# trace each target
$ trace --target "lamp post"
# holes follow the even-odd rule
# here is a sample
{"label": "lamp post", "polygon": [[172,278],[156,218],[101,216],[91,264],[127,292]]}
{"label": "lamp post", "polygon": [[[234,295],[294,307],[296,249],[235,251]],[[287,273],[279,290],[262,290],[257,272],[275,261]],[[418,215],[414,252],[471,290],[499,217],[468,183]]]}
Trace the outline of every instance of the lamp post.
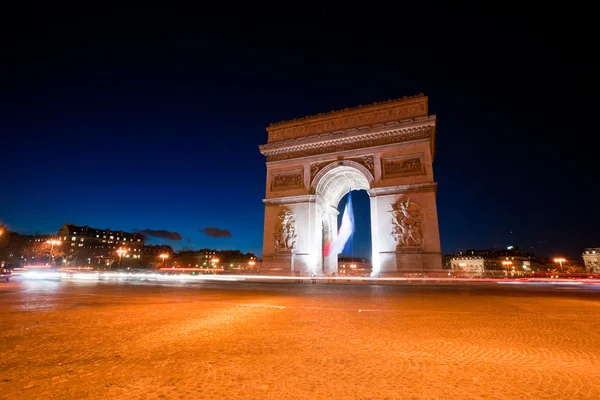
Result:
{"label": "lamp post", "polygon": [[561,272],[563,272],[562,262],[566,262],[566,259],[561,257],[558,258],[554,258],[553,260],[555,263],[559,263]]}
{"label": "lamp post", "polygon": [[511,262],[513,261],[502,261],[502,265],[504,266],[506,270],[505,271],[505,275],[508,275],[508,270],[513,263]]}
{"label": "lamp post", "polygon": [[51,245],[50,254],[50,267],[52,267],[53,261],[53,249],[54,245],[60,245],[61,243],[61,241],[57,240],[47,240],[46,243]]}
{"label": "lamp post", "polygon": [[164,267],[165,258],[166,259],[169,257],[168,254],[160,254],[159,256],[162,260],[162,266]]}
{"label": "lamp post", "polygon": [[127,250],[122,248],[119,248],[117,251],[118,256],[119,254],[119,270],[121,267],[122,256],[127,253]]}

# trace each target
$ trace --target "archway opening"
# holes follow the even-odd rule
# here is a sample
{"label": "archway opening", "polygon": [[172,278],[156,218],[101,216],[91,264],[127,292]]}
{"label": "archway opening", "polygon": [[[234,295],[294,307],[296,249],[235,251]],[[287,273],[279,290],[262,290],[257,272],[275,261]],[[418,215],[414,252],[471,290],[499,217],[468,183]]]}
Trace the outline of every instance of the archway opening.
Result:
{"label": "archway opening", "polygon": [[370,276],[372,272],[372,265],[371,261],[372,251],[371,218],[370,207],[370,197],[366,190],[353,190],[342,197],[337,207],[340,212],[337,221],[338,232],[342,223],[342,215],[345,209],[349,199],[351,197],[353,213],[353,232],[343,250],[338,256],[337,266],[338,265],[337,275],[342,276]]}
{"label": "archway opening", "polygon": [[[319,242],[321,250],[321,256],[314,273],[328,276],[341,275],[367,275],[371,274],[372,256],[372,241],[371,206],[372,198],[369,193],[373,179],[369,171],[360,164],[349,161],[332,164],[317,176],[315,192],[317,196],[317,220],[315,225],[320,228]],[[343,262],[338,263],[338,252],[340,248],[328,252],[327,249],[332,249],[331,244],[336,242],[336,238],[339,234],[345,208],[348,201],[349,192],[353,202],[357,203],[353,211],[353,223],[351,236],[340,255]]]}

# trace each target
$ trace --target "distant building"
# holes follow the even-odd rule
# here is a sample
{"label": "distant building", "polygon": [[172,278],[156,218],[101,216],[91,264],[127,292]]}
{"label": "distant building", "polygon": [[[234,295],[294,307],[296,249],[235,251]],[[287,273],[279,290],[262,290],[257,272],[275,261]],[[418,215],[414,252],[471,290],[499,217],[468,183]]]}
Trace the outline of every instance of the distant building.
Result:
{"label": "distant building", "polygon": [[457,256],[450,258],[451,269],[456,270],[463,271],[469,273],[481,275],[485,270],[485,259],[481,256],[476,256]]}
{"label": "distant building", "polygon": [[142,252],[148,255],[156,255],[165,254],[172,255],[174,252],[171,246],[167,245],[146,245],[142,247]]}
{"label": "distant building", "polygon": [[338,276],[367,276],[371,274],[372,270],[372,264],[368,259],[364,258],[348,257],[340,256],[338,259]]}
{"label": "distant building", "polygon": [[46,265],[52,262],[51,251],[52,245],[46,242],[54,238],[49,235],[24,235],[11,231],[5,231],[0,242],[0,257],[1,261],[5,261],[8,266],[12,268],[30,265]]}
{"label": "distant building", "polygon": [[[66,255],[73,254],[82,255],[90,263],[93,261],[100,263],[102,259],[111,258],[113,259],[117,257],[117,250],[122,249],[126,251],[122,256],[124,258],[137,259],[141,258],[145,239],[143,235],[136,233],[132,233],[107,229],[92,228],[88,226],[78,226],[71,224],[64,224],[60,229],[57,234],[59,240],[63,241],[62,248]],[[80,263],[85,260],[77,260]]]}
{"label": "distant building", "polygon": [[505,250],[469,250],[455,254],[451,254],[444,256],[444,267],[449,269],[480,271],[479,273],[503,271],[505,274],[516,275],[520,275],[526,272],[531,272],[531,265],[536,256],[532,253],[520,251],[518,247],[511,246]]}
{"label": "distant building", "polygon": [[22,238],[27,240],[29,243],[36,244],[40,244],[45,243],[54,238],[50,235],[21,235]]}
{"label": "distant building", "polygon": [[195,267],[202,268],[221,267],[225,269],[253,269],[257,265],[258,259],[253,253],[243,253],[238,250],[226,250],[202,249],[191,251],[182,251],[177,254],[177,258],[178,266],[183,267]]}
{"label": "distant building", "polygon": [[582,255],[584,261],[585,267],[587,272],[596,273],[600,273],[600,248],[586,248]]}

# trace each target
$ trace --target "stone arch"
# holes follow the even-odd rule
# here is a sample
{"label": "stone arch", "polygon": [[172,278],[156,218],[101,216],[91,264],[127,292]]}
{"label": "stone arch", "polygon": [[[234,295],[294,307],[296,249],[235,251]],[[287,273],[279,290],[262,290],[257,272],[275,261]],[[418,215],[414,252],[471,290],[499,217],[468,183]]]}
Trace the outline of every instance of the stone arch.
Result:
{"label": "stone arch", "polygon": [[335,161],[326,166],[316,175],[311,183],[311,190],[316,194],[329,206],[336,208],[343,196],[351,189],[358,190],[363,189],[369,191],[373,186],[374,178],[370,171],[362,165],[354,161],[348,160]]}
{"label": "stone arch", "polygon": [[[350,190],[367,190],[370,200],[373,275],[394,275],[429,270],[441,270],[441,253],[438,227],[436,197],[437,185],[434,181],[432,165],[434,152],[436,117],[428,114],[428,99],[424,96],[416,96],[272,124],[268,128],[268,142],[259,148],[266,157],[266,186],[263,255],[263,269],[269,273],[287,275],[330,274],[337,270],[336,258],[322,253],[324,241],[336,237],[339,201]],[[294,213],[297,239],[293,251],[277,250],[274,235],[279,210],[281,206],[289,207]],[[403,195],[422,208],[418,227],[427,234],[413,241],[404,220],[399,221],[393,206]],[[398,246],[398,234],[407,235],[403,246]],[[394,229],[396,223],[401,224],[400,231]]]}
{"label": "stone arch", "polygon": [[[374,178],[370,171],[362,165],[352,160],[338,160],[330,163],[319,171],[313,180],[311,186],[312,191],[316,194],[316,207],[318,211],[315,215],[314,225],[322,228],[321,234],[317,241],[319,243],[318,260],[314,273],[329,275],[337,273],[338,255],[332,254],[325,256],[323,252],[324,246],[337,236],[338,208],[340,200],[351,190],[366,190],[373,200],[375,194],[370,192],[374,184]],[[374,226],[372,222],[371,229]]]}

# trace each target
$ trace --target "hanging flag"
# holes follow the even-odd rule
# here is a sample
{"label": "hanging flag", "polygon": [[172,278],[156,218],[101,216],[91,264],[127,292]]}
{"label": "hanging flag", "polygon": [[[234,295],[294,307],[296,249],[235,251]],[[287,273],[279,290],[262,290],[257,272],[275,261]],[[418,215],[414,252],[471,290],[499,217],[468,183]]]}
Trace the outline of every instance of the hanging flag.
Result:
{"label": "hanging flag", "polygon": [[351,196],[350,192],[349,192],[347,201],[342,218],[342,222],[337,236],[327,245],[325,247],[324,251],[324,255],[327,256],[331,254],[340,254],[343,250],[346,244],[352,235],[354,231],[354,220],[352,203]]}

